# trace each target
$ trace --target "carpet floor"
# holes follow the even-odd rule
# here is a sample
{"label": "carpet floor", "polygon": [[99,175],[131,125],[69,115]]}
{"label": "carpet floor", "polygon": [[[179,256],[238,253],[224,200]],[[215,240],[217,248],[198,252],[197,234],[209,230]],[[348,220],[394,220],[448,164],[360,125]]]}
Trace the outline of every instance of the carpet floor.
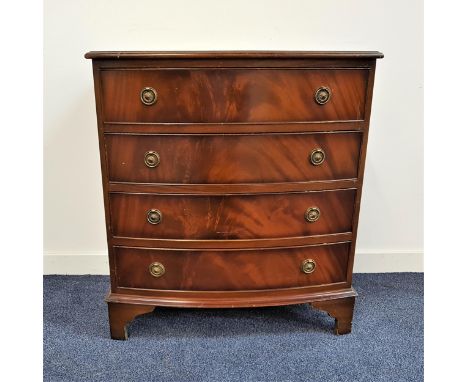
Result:
{"label": "carpet floor", "polygon": [[307,305],[249,309],[189,309],[159,308],[152,313],[138,317],[129,326],[129,341],[115,341],[110,339],[107,317],[107,309],[104,299],[109,287],[109,278],[105,276],[44,276],[44,381],[120,381],[124,382],[177,381],[199,382],[206,381],[280,382],[295,381],[373,381],[423,381],[423,273],[391,273],[387,274],[355,274],[354,286],[360,296],[356,300],[352,334],[340,336],[333,335],[334,318]]}

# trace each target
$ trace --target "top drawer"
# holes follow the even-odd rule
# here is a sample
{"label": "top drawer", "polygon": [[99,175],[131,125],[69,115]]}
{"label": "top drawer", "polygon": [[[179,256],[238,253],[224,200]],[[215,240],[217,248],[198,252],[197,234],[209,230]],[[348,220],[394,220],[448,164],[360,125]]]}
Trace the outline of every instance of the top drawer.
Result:
{"label": "top drawer", "polygon": [[[366,69],[224,69],[222,68],[179,69],[103,70],[101,76],[103,101],[103,117],[105,122],[201,123],[244,122],[291,122],[353,120],[363,120],[368,72]],[[145,95],[141,92],[146,88],[151,88]],[[155,92],[155,100],[151,91]]]}

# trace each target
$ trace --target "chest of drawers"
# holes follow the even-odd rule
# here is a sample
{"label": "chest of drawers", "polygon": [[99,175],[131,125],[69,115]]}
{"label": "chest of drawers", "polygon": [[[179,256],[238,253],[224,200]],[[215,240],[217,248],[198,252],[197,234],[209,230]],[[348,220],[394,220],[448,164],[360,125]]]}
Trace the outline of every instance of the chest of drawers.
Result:
{"label": "chest of drawers", "polygon": [[307,303],[335,317],[335,333],[350,333],[356,293],[352,287],[352,273],[363,179],[376,59],[384,56],[378,52],[89,52],[84,57],[93,59],[93,67],[111,285],[107,298],[111,338],[127,339],[126,325],[137,315],[150,312],[157,306],[213,308],[250,307]]}

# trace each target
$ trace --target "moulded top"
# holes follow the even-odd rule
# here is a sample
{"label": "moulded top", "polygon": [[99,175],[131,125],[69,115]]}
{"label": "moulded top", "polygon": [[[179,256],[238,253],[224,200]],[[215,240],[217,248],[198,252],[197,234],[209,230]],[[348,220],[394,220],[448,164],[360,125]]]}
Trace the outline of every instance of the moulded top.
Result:
{"label": "moulded top", "polygon": [[375,59],[384,57],[383,53],[376,51],[91,51],[85,54],[85,58],[90,59],[188,59],[242,59],[251,58],[256,59],[267,58],[314,58],[325,59],[348,58],[373,58]]}

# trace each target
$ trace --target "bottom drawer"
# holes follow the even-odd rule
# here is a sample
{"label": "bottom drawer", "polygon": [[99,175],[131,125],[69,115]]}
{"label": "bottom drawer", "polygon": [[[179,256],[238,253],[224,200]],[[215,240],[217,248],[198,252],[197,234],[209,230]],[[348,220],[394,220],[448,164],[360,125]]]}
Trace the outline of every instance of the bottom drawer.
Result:
{"label": "bottom drawer", "polygon": [[114,247],[117,287],[168,290],[224,291],[233,290],[253,290],[297,287],[328,284],[346,281],[349,247],[349,243],[323,245],[295,248],[240,250],[170,250],[139,248]]}

